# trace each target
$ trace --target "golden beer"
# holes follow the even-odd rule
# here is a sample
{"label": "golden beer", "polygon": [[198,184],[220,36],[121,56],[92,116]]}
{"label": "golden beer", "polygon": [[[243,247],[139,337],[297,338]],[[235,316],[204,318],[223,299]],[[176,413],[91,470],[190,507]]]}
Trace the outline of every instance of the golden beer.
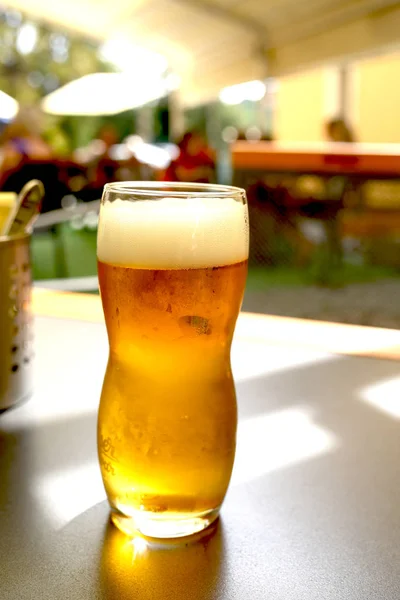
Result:
{"label": "golden beer", "polygon": [[[115,523],[126,532],[138,530],[156,537],[175,537],[202,529],[215,519],[228,487],[234,460],[237,416],[236,399],[230,364],[230,349],[236,321],[241,305],[247,270],[247,216],[245,205],[233,199],[214,199],[214,207],[201,198],[196,200],[161,200],[133,202],[118,200],[103,203],[99,226],[98,249],[98,274],[110,348],[110,354],[100,402],[98,422],[98,450],[103,479]],[[190,240],[185,249],[176,251],[176,244]],[[219,235],[210,235],[219,229]],[[227,252],[228,239],[231,250]]]}

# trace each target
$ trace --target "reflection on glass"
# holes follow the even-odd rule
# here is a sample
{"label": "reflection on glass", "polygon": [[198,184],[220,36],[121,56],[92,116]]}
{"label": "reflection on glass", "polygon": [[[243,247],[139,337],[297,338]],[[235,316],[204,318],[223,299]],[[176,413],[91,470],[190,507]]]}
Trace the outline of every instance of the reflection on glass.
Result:
{"label": "reflection on glass", "polygon": [[101,561],[101,582],[104,600],[131,600],[137,598],[141,600],[162,600],[170,598],[176,600],[201,600],[207,597],[212,598],[219,596],[224,583],[224,569],[223,532],[221,523],[217,521],[206,530],[189,538],[173,542],[169,541],[153,542],[139,536],[130,539],[110,524],[107,526]]}

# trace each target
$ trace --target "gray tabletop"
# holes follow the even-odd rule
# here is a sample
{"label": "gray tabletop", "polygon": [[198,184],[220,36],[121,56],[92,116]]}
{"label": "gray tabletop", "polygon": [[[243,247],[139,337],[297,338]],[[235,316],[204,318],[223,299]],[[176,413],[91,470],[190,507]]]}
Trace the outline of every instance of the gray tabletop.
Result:
{"label": "gray tabletop", "polygon": [[233,365],[237,381],[240,417],[237,458],[232,482],[218,524],[201,535],[175,543],[147,543],[140,538],[131,542],[108,523],[108,511],[97,465],[95,435],[97,406],[107,352],[104,325],[43,317],[37,319],[35,395],[25,404],[0,416],[0,600],[35,599],[179,600],[188,599],[359,600],[400,598],[400,369],[396,361],[338,356],[287,346],[272,346],[242,335],[235,339]]}

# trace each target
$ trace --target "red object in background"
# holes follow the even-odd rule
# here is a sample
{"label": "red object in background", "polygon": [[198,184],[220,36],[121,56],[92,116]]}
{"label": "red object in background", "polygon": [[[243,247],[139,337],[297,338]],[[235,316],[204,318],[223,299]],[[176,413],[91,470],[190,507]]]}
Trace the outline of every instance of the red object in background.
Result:
{"label": "red object in background", "polygon": [[[207,183],[212,179],[207,176],[206,169],[214,170],[215,166],[213,159],[205,152],[202,152],[195,156],[186,155],[181,153],[177,159],[171,162],[170,166],[166,170],[163,179],[166,181],[170,181],[174,182],[185,181],[200,183]],[[180,177],[180,173],[186,173],[186,177],[182,178]]]}
{"label": "red object in background", "polygon": [[213,157],[212,152],[207,146],[205,141],[201,135],[196,132],[187,132],[184,136],[180,143],[178,144],[180,152],[178,158],[171,162],[171,163],[164,173],[163,180],[167,181],[176,182],[209,183],[214,179],[215,166],[215,161]]}

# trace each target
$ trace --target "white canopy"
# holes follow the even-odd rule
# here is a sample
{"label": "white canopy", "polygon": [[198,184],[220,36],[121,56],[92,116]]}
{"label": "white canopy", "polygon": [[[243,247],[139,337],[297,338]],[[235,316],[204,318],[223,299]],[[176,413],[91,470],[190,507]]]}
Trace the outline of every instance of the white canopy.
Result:
{"label": "white canopy", "polygon": [[165,92],[161,80],[155,78],[141,84],[135,81],[135,74],[115,73],[93,73],[82,77],[67,84],[56,90],[44,98],[42,102],[42,107],[44,111],[51,114],[72,115],[113,115],[145,104],[163,96]]}
{"label": "white canopy", "polygon": [[167,58],[172,69],[182,77],[182,100],[187,106],[216,98],[221,87],[289,72],[301,67],[354,54],[364,53],[398,42],[400,26],[400,8],[397,0],[124,0],[69,0],[64,2],[49,0],[6,0],[6,4],[54,24],[74,30],[101,40],[112,38],[125,39],[162,54]]}
{"label": "white canopy", "polygon": [[12,119],[16,116],[19,107],[18,103],[15,99],[8,95],[4,92],[0,90],[0,120],[7,121]]}

